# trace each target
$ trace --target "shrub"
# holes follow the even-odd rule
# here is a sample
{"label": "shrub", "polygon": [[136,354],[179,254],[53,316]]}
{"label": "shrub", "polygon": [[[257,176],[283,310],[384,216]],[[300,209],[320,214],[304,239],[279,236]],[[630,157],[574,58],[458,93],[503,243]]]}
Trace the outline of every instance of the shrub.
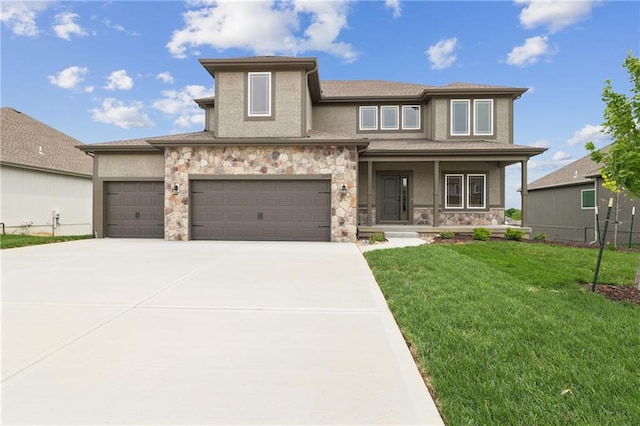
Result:
{"label": "shrub", "polygon": [[518,241],[522,241],[524,238],[524,231],[510,228],[507,228],[505,232],[505,238],[508,240]]}
{"label": "shrub", "polygon": [[375,233],[369,237],[369,243],[383,242],[386,240],[383,232],[378,232],[376,233]]}
{"label": "shrub", "polygon": [[455,233],[451,231],[443,231],[442,233],[441,231],[440,237],[443,239],[452,239],[455,235]]}
{"label": "shrub", "polygon": [[474,228],[473,233],[473,239],[476,240],[485,241],[489,240],[489,239],[491,235],[491,231],[486,228],[480,227],[478,228]]}
{"label": "shrub", "polygon": [[547,238],[546,234],[543,232],[541,232],[537,234],[532,238],[536,241],[545,241]]}

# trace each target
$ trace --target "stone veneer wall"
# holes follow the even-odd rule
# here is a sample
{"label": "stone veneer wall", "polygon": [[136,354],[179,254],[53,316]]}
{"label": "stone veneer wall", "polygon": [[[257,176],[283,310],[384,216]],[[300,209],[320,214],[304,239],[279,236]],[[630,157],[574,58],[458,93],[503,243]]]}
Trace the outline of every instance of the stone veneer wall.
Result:
{"label": "stone veneer wall", "polygon": [[[252,146],[248,147],[165,147],[165,240],[187,240],[189,236],[189,175],[244,175],[248,176],[265,175],[331,175],[331,241],[356,242],[357,230],[357,148],[338,147],[267,146]],[[346,196],[342,195],[340,190],[343,184],[347,186],[348,192]],[[178,184],[179,194],[172,194],[171,188]]]}
{"label": "stone veneer wall", "polygon": [[[461,212],[444,212],[440,209],[439,226],[449,226],[474,225],[478,226],[487,225],[499,225],[504,224],[504,209],[500,208],[491,208],[488,212],[484,211],[480,212],[471,212],[467,211]],[[413,225],[418,225],[433,226],[433,207],[415,207],[413,210]],[[368,216],[366,207],[360,207],[358,210],[358,221],[359,225],[366,225]],[[373,224],[376,224],[375,215],[375,208],[372,208],[374,217]]]}
{"label": "stone veneer wall", "polygon": [[441,212],[439,220],[441,226],[449,226],[472,225],[480,226],[485,225],[499,225],[504,224],[504,208],[491,208],[488,212],[484,211],[478,212],[472,212],[468,211],[460,212]]}

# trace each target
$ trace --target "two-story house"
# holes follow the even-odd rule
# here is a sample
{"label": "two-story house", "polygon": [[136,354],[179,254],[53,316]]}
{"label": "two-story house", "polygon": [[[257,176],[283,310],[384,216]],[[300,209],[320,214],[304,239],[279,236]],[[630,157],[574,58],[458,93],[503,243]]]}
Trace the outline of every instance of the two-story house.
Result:
{"label": "two-story house", "polygon": [[80,148],[95,155],[94,190],[94,223],[99,237],[163,237],[169,240],[209,239],[224,240],[354,241],[359,233],[383,225],[405,225],[430,227],[495,225],[504,223],[505,189],[505,166],[519,162],[523,164],[522,193],[526,201],[526,165],[529,158],[545,150],[513,144],[513,104],[527,89],[456,83],[444,87],[382,81],[320,81],[316,58],[268,57],[199,60],[215,81],[215,97],[195,100],[205,111],[205,129],[201,132],[87,145]]}

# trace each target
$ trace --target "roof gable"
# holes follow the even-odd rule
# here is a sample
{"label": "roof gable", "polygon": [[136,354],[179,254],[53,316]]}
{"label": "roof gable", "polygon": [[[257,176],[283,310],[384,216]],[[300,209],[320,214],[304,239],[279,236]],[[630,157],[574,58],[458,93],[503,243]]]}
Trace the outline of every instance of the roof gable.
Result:
{"label": "roof gable", "polygon": [[4,163],[21,166],[45,169],[55,171],[91,176],[93,172],[93,159],[76,148],[81,142],[31,117],[12,108],[4,107],[1,111],[0,127],[2,136],[1,141],[0,160]]}

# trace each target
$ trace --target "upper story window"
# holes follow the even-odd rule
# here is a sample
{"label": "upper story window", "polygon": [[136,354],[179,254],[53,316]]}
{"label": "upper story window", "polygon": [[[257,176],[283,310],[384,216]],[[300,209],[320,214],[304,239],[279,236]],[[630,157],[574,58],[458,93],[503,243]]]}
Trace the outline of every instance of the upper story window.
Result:
{"label": "upper story window", "polygon": [[450,128],[450,134],[453,136],[471,136],[471,128],[474,136],[493,136],[493,99],[476,99],[472,102],[468,99],[455,99],[451,101]]}
{"label": "upper story window", "polygon": [[378,110],[376,106],[361,106],[359,110],[360,120],[360,130],[377,130],[378,128],[377,120]]}
{"label": "upper story window", "polygon": [[360,106],[358,112],[359,118],[358,131],[391,131],[395,130],[412,131],[421,129],[421,105],[383,105],[381,106]]}
{"label": "upper story window", "polygon": [[586,190],[581,190],[581,209],[591,209],[595,208],[596,205],[595,200],[595,190],[593,189],[588,189]]}
{"label": "upper story window", "polygon": [[380,106],[381,118],[381,130],[399,130],[399,106]]}
{"label": "upper story window", "polygon": [[272,77],[270,72],[250,72],[248,75],[248,117],[267,117],[271,116],[271,77]]}
{"label": "upper story window", "polygon": [[420,105],[403,105],[402,110],[402,126],[403,130],[419,130],[421,126],[420,117]]}

